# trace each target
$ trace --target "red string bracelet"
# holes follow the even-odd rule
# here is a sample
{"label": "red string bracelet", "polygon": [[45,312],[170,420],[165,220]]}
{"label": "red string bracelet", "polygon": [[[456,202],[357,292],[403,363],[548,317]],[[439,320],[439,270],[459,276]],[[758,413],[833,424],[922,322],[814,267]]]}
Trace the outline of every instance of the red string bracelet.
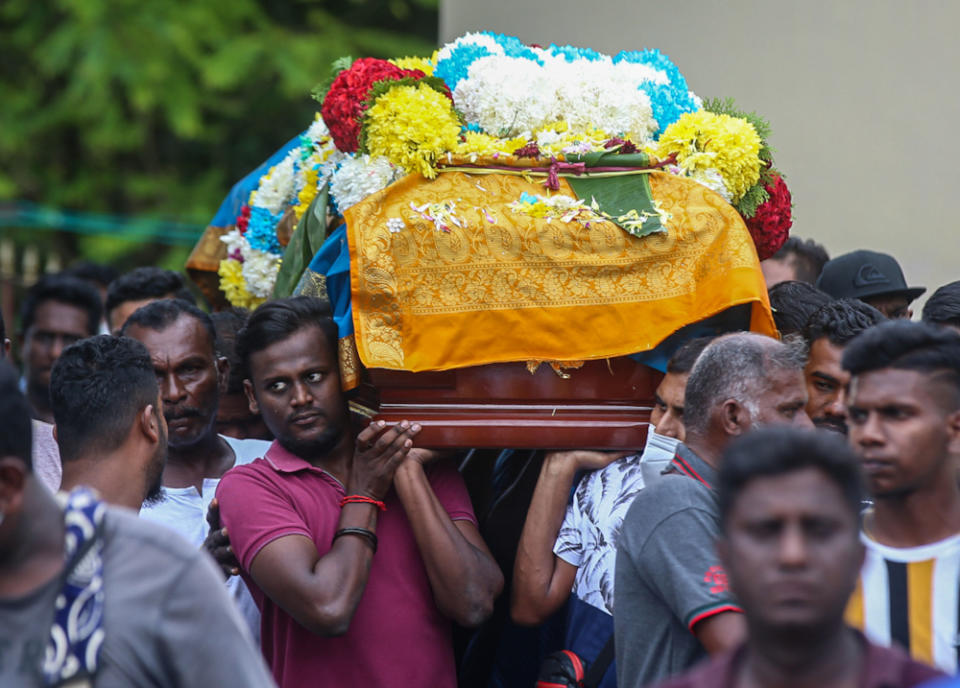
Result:
{"label": "red string bracelet", "polygon": [[358,503],[371,504],[379,508],[380,511],[386,511],[386,506],[384,502],[362,495],[346,495],[340,501],[340,506],[341,508],[350,503]]}

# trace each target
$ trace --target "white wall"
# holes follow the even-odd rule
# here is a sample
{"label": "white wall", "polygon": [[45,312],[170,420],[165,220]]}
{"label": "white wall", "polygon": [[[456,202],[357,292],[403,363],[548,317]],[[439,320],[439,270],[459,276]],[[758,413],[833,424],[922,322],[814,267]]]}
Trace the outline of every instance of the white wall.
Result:
{"label": "white wall", "polygon": [[442,0],[440,30],[442,43],[468,31],[487,29],[518,36],[527,43],[567,43],[613,54],[622,49],[658,48],[676,63],[692,88],[701,97],[732,96],[742,108],[756,110],[772,123],[776,165],[785,173],[795,201],[794,235],[815,238],[834,255],[860,247],[893,253],[901,262],[909,284],[933,288],[960,277],[960,238],[955,217],[950,214],[960,174],[960,85],[956,75],[960,62],[960,2],[925,0],[805,0],[652,1],[648,0]]}

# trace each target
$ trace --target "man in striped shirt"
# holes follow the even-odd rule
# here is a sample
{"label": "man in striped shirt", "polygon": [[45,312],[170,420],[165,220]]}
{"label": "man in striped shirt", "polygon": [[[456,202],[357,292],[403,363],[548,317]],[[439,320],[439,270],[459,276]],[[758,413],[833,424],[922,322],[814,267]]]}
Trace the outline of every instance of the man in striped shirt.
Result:
{"label": "man in striped shirt", "polygon": [[844,351],[843,366],[851,375],[848,409],[849,437],[861,460],[875,504],[863,514],[862,540],[867,550],[865,564],[846,612],[847,623],[863,630],[874,643],[902,645],[914,658],[956,674],[960,641],[960,490],[958,486],[956,458],[960,451],[960,334],[921,323],[897,321],[879,325],[858,336]]}

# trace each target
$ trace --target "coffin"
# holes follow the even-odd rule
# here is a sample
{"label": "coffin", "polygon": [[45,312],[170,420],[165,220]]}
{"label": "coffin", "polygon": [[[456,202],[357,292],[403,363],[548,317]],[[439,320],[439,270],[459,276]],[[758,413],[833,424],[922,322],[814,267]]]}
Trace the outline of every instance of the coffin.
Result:
{"label": "coffin", "polygon": [[557,448],[635,449],[644,447],[656,387],[662,374],[627,357],[587,361],[579,368],[558,372],[544,363],[531,373],[523,363],[491,364],[438,372],[413,372],[376,369],[368,370],[370,380],[379,392],[379,408],[375,417],[391,423],[407,420],[419,423],[423,428],[417,440],[418,445],[439,448]]}

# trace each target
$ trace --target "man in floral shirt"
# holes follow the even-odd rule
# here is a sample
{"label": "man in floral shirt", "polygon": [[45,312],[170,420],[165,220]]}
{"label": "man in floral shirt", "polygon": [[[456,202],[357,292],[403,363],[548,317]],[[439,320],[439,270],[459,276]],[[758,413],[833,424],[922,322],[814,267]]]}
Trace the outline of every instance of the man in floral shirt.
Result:
{"label": "man in floral shirt", "polygon": [[[544,461],[521,538],[514,573],[511,615],[517,623],[533,625],[542,623],[572,597],[564,645],[589,662],[593,662],[613,633],[613,589],[616,542],[621,523],[634,497],[645,486],[643,465],[656,459],[660,451],[669,463],[673,451],[662,451],[684,438],[683,414],[685,385],[696,358],[711,339],[701,338],[687,343],[671,358],[666,374],[658,388],[650,423],[657,428],[649,432],[647,448],[643,453],[630,455],[585,451],[560,452],[549,454]],[[567,502],[576,473],[591,470],[581,481],[569,506]],[[601,685],[614,685],[615,671],[610,665]]]}

